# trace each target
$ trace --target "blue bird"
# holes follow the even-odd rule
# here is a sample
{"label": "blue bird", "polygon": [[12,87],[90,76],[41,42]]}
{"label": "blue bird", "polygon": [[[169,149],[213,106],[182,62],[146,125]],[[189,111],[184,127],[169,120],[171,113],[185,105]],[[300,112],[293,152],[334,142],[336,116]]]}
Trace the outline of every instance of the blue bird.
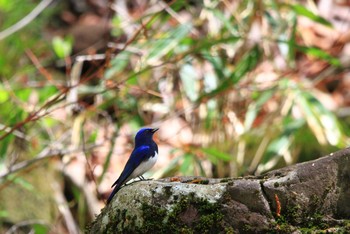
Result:
{"label": "blue bird", "polygon": [[138,131],[135,137],[135,146],[120,176],[114,183],[111,187],[115,187],[109,197],[108,196],[107,205],[111,201],[115,194],[120,190],[122,185],[126,183],[130,180],[137,177],[144,181],[143,174],[154,166],[158,157],[158,148],[157,144],[153,140],[153,135],[159,128],[143,128]]}

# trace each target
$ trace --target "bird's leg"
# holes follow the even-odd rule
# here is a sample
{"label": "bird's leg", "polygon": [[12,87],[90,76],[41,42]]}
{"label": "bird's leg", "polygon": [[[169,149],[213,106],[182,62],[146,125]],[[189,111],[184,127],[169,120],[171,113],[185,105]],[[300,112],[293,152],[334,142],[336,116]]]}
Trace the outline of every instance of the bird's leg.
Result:
{"label": "bird's leg", "polygon": [[135,180],[131,182],[127,183],[125,183],[122,187],[131,185],[132,184],[140,181],[144,181],[153,180],[153,178],[145,179],[142,175],[137,177],[141,180],[137,181],[135,181]]}
{"label": "bird's leg", "polygon": [[145,178],[142,180],[146,181],[153,180],[153,178],[149,178],[145,179]]}
{"label": "bird's leg", "polygon": [[146,179],[143,177],[143,175],[137,177],[142,181],[154,180],[152,179],[154,178],[150,178]]}

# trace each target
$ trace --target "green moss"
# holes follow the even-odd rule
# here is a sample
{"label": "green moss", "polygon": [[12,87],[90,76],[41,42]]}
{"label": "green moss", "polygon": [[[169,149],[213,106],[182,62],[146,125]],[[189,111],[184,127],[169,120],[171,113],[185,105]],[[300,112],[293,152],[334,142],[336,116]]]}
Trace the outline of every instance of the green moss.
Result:
{"label": "green moss", "polygon": [[315,208],[320,206],[319,205],[319,201],[320,202],[319,198],[315,195],[313,195],[310,200],[312,201],[309,206],[310,210],[307,212],[303,211],[303,209],[298,205],[287,207],[287,211],[284,213],[284,217],[285,217],[287,222],[300,227],[312,229],[325,229],[329,227],[329,226],[324,220],[324,215],[318,212],[319,211]]}
{"label": "green moss", "polygon": [[245,232],[249,232],[248,233],[253,231],[253,229],[251,225],[247,224],[246,223],[243,227],[243,231]]}
{"label": "green moss", "polygon": [[316,212],[318,212],[318,207],[321,207],[320,202],[321,204],[321,199],[316,195],[311,195],[310,200],[310,206],[309,204],[311,211]]}
{"label": "green moss", "polygon": [[[350,229],[350,220],[348,228],[346,225],[346,221],[334,225],[334,221],[331,220],[327,221],[328,219],[322,214],[318,212],[302,212],[301,206],[289,206],[283,214],[275,219],[276,221],[271,224],[270,233],[291,233],[297,230],[303,233],[327,233],[327,229],[333,228],[338,233],[349,233]],[[316,197],[312,197],[313,201],[310,205],[315,205],[315,203],[321,202]]]}
{"label": "green moss", "polygon": [[[235,183],[233,182],[237,180],[241,180],[244,178],[242,177],[238,177],[234,178],[223,178],[218,182],[221,183],[225,183],[232,184]],[[249,176],[245,177],[245,179],[249,178],[247,177]]]}
{"label": "green moss", "polygon": [[345,220],[343,224],[344,232],[345,233],[350,233],[350,220]]}
{"label": "green moss", "polygon": [[282,177],[283,176],[282,172],[277,172],[273,175],[276,177]]}
{"label": "green moss", "polygon": [[142,207],[143,217],[144,221],[143,226],[139,231],[146,233],[153,232],[151,231],[158,230],[155,232],[160,233],[165,233],[166,231],[163,221],[164,217],[165,217],[167,212],[166,210],[159,207],[153,206],[147,204],[143,204]]}
{"label": "green moss", "polygon": [[279,187],[279,183],[277,182],[275,182],[274,185],[275,188]]}
{"label": "green moss", "polygon": [[235,233],[233,227],[227,227],[224,229],[224,233],[229,234],[234,234]]}
{"label": "green moss", "polygon": [[291,232],[295,231],[295,227],[290,224],[281,216],[282,217],[277,218],[275,222],[272,222],[270,230],[269,234],[270,233],[293,233]]}
{"label": "green moss", "polygon": [[172,195],[171,188],[172,190],[172,186],[167,186],[163,187],[163,192],[164,190],[163,195],[164,193],[166,197],[170,197]]}
{"label": "green moss", "polygon": [[274,229],[278,232],[276,233],[293,233],[296,229],[295,227],[291,225],[286,223],[282,223],[282,224],[277,225],[276,229]]}
{"label": "green moss", "polygon": [[[122,222],[124,221],[126,214],[126,210],[119,210],[119,209],[117,210],[111,214],[110,219],[113,220],[120,220]],[[118,222],[109,222],[107,226],[106,227],[106,233],[113,233],[113,231],[118,230]],[[123,226],[124,226],[123,222],[122,225]]]}
{"label": "green moss", "polygon": [[209,184],[209,180],[202,180],[198,183],[201,184],[205,184],[203,185],[208,184]]}
{"label": "green moss", "polygon": [[288,205],[282,204],[281,207],[281,215],[277,217],[276,215],[275,218],[278,224],[287,223],[294,225],[298,225],[299,224],[304,220],[306,215],[307,215],[300,206],[301,205]]}
{"label": "green moss", "polygon": [[227,183],[229,180],[229,178],[224,178],[220,180],[220,183]]}
{"label": "green moss", "polygon": [[[95,230],[102,225],[96,225],[98,218],[95,219],[91,224],[92,225],[87,226],[85,230],[86,233],[100,233],[102,232],[107,234],[112,233],[129,233],[133,232],[134,228],[136,224],[136,216],[133,216],[127,215],[127,210],[123,209],[124,210],[117,209],[112,212],[110,212],[108,216],[110,221],[108,223],[103,231],[98,229],[99,230]],[[106,215],[103,209],[100,215]]]}
{"label": "green moss", "polygon": [[225,230],[224,229],[222,222],[224,216],[220,211],[220,207],[218,204],[209,202],[204,199],[196,197],[193,192],[187,196],[182,198],[177,202],[175,204],[170,212],[163,208],[146,204],[142,205],[143,218],[144,222],[142,227],[135,227],[135,232],[144,233],[213,233]]}

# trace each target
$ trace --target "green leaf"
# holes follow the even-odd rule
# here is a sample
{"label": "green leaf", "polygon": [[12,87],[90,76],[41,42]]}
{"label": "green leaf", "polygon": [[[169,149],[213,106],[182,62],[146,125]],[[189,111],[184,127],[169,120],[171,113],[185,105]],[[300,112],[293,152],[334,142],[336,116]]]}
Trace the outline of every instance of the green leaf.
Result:
{"label": "green leaf", "polygon": [[9,215],[8,211],[4,210],[0,210],[0,218],[5,218],[9,216]]}
{"label": "green leaf", "polygon": [[67,57],[72,53],[73,43],[73,37],[69,37],[69,36],[65,38],[64,39],[60,37],[54,37],[52,41],[53,50],[58,58],[63,59]]}
{"label": "green leaf", "polygon": [[288,136],[282,134],[281,136],[271,142],[267,150],[269,152],[271,152],[276,155],[281,155],[282,152],[288,148],[290,144],[290,140]]}
{"label": "green leaf", "polygon": [[293,48],[306,54],[312,56],[316,58],[325,60],[326,61],[335,66],[341,66],[341,63],[339,59],[333,56],[319,48],[315,47],[299,46],[301,45],[293,44],[296,42],[292,40],[287,41],[283,40],[278,40],[278,43],[284,43],[288,44],[290,48],[288,49],[293,50],[295,50]]}
{"label": "green leaf", "polygon": [[[6,159],[8,147],[9,147],[11,143],[14,139],[14,135],[8,135],[8,136],[1,140],[0,149],[0,157],[1,161],[4,159]],[[0,136],[1,136],[7,132],[4,131],[0,131]]]}
{"label": "green leaf", "polygon": [[296,119],[293,117],[289,115],[284,118],[282,123],[283,127],[283,135],[289,136],[293,135],[305,125],[305,119],[301,118],[302,119]]}
{"label": "green leaf", "polygon": [[112,18],[112,22],[111,22],[113,27],[112,28],[111,33],[115,38],[120,37],[123,33],[123,27],[122,23],[123,21],[121,16],[119,15],[117,15]]}
{"label": "green leaf", "polygon": [[145,61],[151,63],[158,60],[165,55],[170,51],[177,47],[179,43],[184,37],[188,35],[188,34],[192,28],[192,24],[183,24],[167,33],[165,33],[159,38],[155,41],[152,41],[148,44],[151,45],[148,56],[146,56]]}
{"label": "green leaf", "polygon": [[[175,174],[175,173],[179,171],[178,169],[179,167],[179,160],[180,162],[183,157],[182,155],[181,155],[177,157],[176,157],[171,160],[170,161],[162,170],[162,175],[167,175],[171,176]],[[173,150],[171,151],[178,151],[175,149]]]}
{"label": "green leaf", "polygon": [[185,175],[193,174],[193,157],[195,157],[191,154],[186,153],[186,154],[183,155],[183,160],[182,164],[180,168],[180,172]]}
{"label": "green leaf", "polygon": [[295,138],[294,137],[298,131],[303,130],[303,126],[305,125],[305,120],[303,119],[296,119],[288,114],[283,120],[283,129],[282,133],[275,138],[269,145],[266,150],[266,152],[262,160],[262,164],[266,164],[272,160],[274,160],[277,156],[281,156],[289,149],[293,142]]}
{"label": "green leaf", "polygon": [[247,73],[255,68],[259,61],[261,56],[261,52],[258,46],[254,46],[251,50],[246,52],[246,53],[240,61],[236,66],[234,70],[229,77],[222,81],[217,88],[212,91],[208,93],[204,94],[197,99],[197,103],[199,103],[204,99],[212,97],[230,88],[244,77]]}
{"label": "green leaf", "polygon": [[[213,46],[217,46],[221,44],[224,44],[231,45],[231,46],[240,40],[243,37],[235,36],[228,36],[230,37],[216,38],[210,38],[202,39],[204,40],[198,42],[198,40],[191,40],[191,44],[188,46],[191,46],[191,50],[187,52],[191,54],[192,54],[196,52],[200,52],[201,53],[203,57],[207,58],[208,57],[216,57],[218,56],[214,56],[206,52],[210,51],[211,47]],[[184,41],[189,38],[186,38],[182,41]]]}
{"label": "green leaf", "polygon": [[6,90],[4,88],[1,84],[0,86],[0,103],[6,102],[9,98],[9,92]]}
{"label": "green leaf", "polygon": [[58,91],[57,87],[53,85],[48,85],[50,86],[46,86],[38,90],[39,92],[39,99],[41,103],[48,101],[52,96],[58,92]]}
{"label": "green leaf", "polygon": [[181,67],[180,72],[180,76],[184,89],[185,92],[187,96],[191,101],[195,101],[198,97],[198,91],[197,86],[198,88],[197,72],[193,67],[191,64],[185,64]]}
{"label": "green leaf", "polygon": [[325,51],[321,49],[314,47],[310,47],[298,46],[298,49],[303,52],[313,57],[325,60],[331,64],[335,66],[341,66],[341,63],[339,59],[335,57],[334,57]]}
{"label": "green leaf", "polygon": [[115,57],[111,60],[111,64],[110,68],[106,71],[105,76],[108,80],[109,79],[114,75],[120,72],[122,72],[129,63],[132,53],[128,51],[123,51],[120,53]]}
{"label": "green leaf", "polygon": [[[224,71],[225,71],[225,66],[221,58],[216,56],[212,56],[209,52],[210,51],[205,51],[201,53],[203,54],[202,55],[205,59],[211,63],[214,69],[217,76],[218,77],[221,79],[225,79],[227,77]],[[217,83],[215,86],[216,86],[215,88],[217,87]],[[212,91],[211,89],[210,91]]]}
{"label": "green leaf", "polygon": [[305,116],[307,122],[310,128],[318,140],[320,144],[324,144],[328,142],[328,143],[332,145],[336,145],[340,146],[341,142],[342,132],[339,124],[336,118],[333,113],[332,113],[323,106],[321,102],[314,97],[311,93],[307,92],[301,91],[297,98],[297,102],[301,108]]}
{"label": "green leaf", "polygon": [[[14,179],[14,183],[15,183],[30,191],[33,191],[34,190],[34,186],[31,183],[24,179],[19,177],[17,177]],[[13,178],[12,177],[10,174],[9,179]]]}
{"label": "green leaf", "polygon": [[268,90],[263,92],[262,92],[260,96],[256,102],[251,103],[248,107],[247,113],[246,113],[244,125],[246,130],[250,130],[253,123],[256,118],[257,115],[261,108],[267,101],[271,99],[274,94],[274,90]]}
{"label": "green leaf", "polygon": [[264,15],[267,20],[267,21],[272,28],[273,29],[279,28],[278,27],[280,24],[280,22],[273,17],[270,12],[265,10],[264,13]]}
{"label": "green leaf", "polygon": [[25,102],[27,102],[29,98],[32,91],[32,89],[28,88],[22,88],[24,89],[15,90],[16,97],[22,101]]}
{"label": "green leaf", "polygon": [[[213,15],[217,17],[223,25],[225,29],[226,28],[230,34],[235,35],[239,35],[237,24],[234,24],[234,23],[231,18],[231,20],[227,19],[225,15],[222,13],[223,11],[216,9],[211,9],[213,13]],[[230,15],[231,17],[231,14]]]}
{"label": "green leaf", "polygon": [[213,162],[215,164],[220,160],[225,161],[227,162],[232,160],[232,155],[228,154],[224,152],[219,151],[218,149],[214,148],[210,147],[212,148],[202,148],[201,150],[208,155],[209,160]]}
{"label": "green leaf", "polygon": [[293,22],[292,29],[289,40],[288,55],[288,61],[291,63],[295,63],[296,52],[296,48],[294,46],[290,46],[292,43],[293,45],[297,44],[296,40],[297,30],[297,18],[295,17],[293,17],[292,22]]}
{"label": "green leaf", "polygon": [[51,117],[46,117],[41,119],[40,118],[40,123],[44,124],[42,125],[48,128],[52,128],[58,123],[60,122],[56,119]]}
{"label": "green leaf", "polygon": [[237,83],[238,81],[246,75],[246,73],[254,69],[260,59],[261,53],[260,49],[256,44],[251,50],[247,52],[236,66],[235,69],[230,78],[232,80],[233,84]]}
{"label": "green leaf", "polygon": [[16,4],[15,1],[7,0],[0,0],[0,9],[1,11],[5,11],[5,12],[10,10],[14,8],[12,7]]}
{"label": "green leaf", "polygon": [[129,85],[137,85],[138,76],[136,75],[132,75],[127,79],[126,83]]}
{"label": "green leaf", "polygon": [[32,226],[34,230],[34,233],[37,234],[44,234],[49,233],[49,227],[47,225],[36,223],[38,224],[33,224]]}
{"label": "green leaf", "polygon": [[306,8],[302,5],[298,4],[295,4],[291,6],[294,12],[299,15],[304,16],[314,21],[329,27],[332,27],[332,24],[328,21],[322,17],[315,14],[311,11]]}
{"label": "green leaf", "polygon": [[245,118],[244,126],[246,130],[251,129],[251,127],[253,123],[256,118],[258,111],[259,111],[254,104],[252,104],[248,106],[248,108]]}
{"label": "green leaf", "polygon": [[323,126],[326,138],[329,143],[334,146],[340,146],[341,142],[342,132],[340,128],[337,120],[333,113],[329,112],[321,112],[319,117],[321,125]]}
{"label": "green leaf", "polygon": [[[288,150],[288,149],[291,144],[291,142],[290,137],[284,134],[281,134],[275,139],[271,142],[267,148],[265,153],[264,156],[261,161],[261,165],[265,165],[276,159],[276,157],[281,157],[286,150]],[[276,163],[277,162],[273,163],[275,165]]]}

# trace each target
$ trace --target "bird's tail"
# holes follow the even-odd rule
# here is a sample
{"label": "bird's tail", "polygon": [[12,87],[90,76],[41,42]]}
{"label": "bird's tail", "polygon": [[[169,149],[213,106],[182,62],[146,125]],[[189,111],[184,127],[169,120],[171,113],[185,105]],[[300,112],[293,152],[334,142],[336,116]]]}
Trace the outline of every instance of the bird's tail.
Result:
{"label": "bird's tail", "polygon": [[115,186],[112,192],[109,196],[107,200],[107,203],[108,205],[116,193],[120,190],[121,186]]}
{"label": "bird's tail", "polygon": [[124,183],[125,183],[129,180],[128,178],[132,172],[133,171],[133,167],[129,166],[131,165],[127,163],[127,164],[120,176],[113,184],[111,187],[115,187],[114,188],[112,192],[108,198],[107,200],[107,204],[110,203],[110,202],[114,196],[120,189]]}

